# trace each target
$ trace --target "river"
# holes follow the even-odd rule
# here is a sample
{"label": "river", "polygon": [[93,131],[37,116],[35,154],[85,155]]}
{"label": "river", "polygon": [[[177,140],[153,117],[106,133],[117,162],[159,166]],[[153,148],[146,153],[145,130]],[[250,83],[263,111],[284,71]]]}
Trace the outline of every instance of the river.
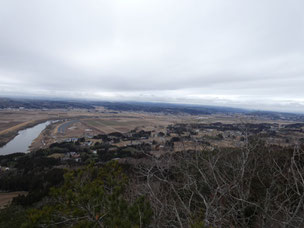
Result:
{"label": "river", "polygon": [[19,152],[29,152],[29,148],[32,143],[34,139],[36,139],[39,135],[48,125],[52,123],[52,121],[46,121],[46,122],[35,125],[34,127],[28,128],[24,130],[19,131],[17,136],[0,149],[0,155],[5,155],[14,153]]}

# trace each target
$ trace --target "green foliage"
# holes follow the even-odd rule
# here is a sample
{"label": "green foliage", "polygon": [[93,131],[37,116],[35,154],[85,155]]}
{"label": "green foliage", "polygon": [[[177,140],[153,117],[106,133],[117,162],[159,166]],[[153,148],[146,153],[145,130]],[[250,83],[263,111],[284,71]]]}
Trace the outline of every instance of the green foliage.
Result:
{"label": "green foliage", "polygon": [[3,228],[20,228],[22,224],[25,221],[26,217],[25,209],[19,206],[11,206],[0,210],[0,227]]}
{"label": "green foliage", "polygon": [[63,226],[82,227],[120,227],[124,228],[135,227],[147,227],[150,222],[152,215],[152,211],[148,202],[142,196],[133,201],[127,201],[124,194],[127,186],[127,178],[120,167],[117,162],[110,162],[101,168],[90,165],[85,168],[72,171],[65,174],[64,179],[64,184],[58,188],[53,188],[51,192],[52,198],[49,204],[41,209],[33,209],[29,210],[27,223],[23,227],[35,227],[39,225],[48,225],[51,227]]}

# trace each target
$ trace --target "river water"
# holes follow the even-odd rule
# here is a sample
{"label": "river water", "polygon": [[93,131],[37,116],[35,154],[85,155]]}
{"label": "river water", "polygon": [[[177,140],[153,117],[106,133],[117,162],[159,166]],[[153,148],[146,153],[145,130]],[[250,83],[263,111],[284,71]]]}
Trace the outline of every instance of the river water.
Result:
{"label": "river water", "polygon": [[46,122],[36,125],[36,126],[19,131],[17,136],[0,149],[0,155],[5,155],[14,153],[19,152],[29,152],[29,148],[35,138],[37,138],[42,131],[50,124],[53,122],[51,121],[46,121]]}

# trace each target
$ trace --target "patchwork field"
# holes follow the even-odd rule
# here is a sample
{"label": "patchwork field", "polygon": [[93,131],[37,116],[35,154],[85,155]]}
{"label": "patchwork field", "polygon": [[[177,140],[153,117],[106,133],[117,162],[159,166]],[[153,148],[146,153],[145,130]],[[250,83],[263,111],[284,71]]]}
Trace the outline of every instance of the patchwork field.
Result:
{"label": "patchwork field", "polygon": [[98,134],[108,134],[112,132],[117,132],[124,133],[135,129],[140,130],[149,130],[164,129],[170,124],[176,123],[181,121],[180,117],[176,116],[161,115],[126,112],[116,114],[101,112],[97,112],[89,115],[74,116],[69,118],[63,119],[58,122],[48,126],[33,143],[31,147],[33,150],[38,148],[45,147],[55,142],[60,142],[72,138],[77,138],[97,135]]}
{"label": "patchwork field", "polygon": [[[108,134],[112,132],[117,132],[124,133],[136,129],[136,130],[157,131],[164,129],[170,124],[181,123],[204,123],[208,124],[218,122],[230,124],[233,123],[277,122],[261,118],[257,120],[255,117],[242,115],[201,115],[197,116],[185,115],[176,115],[156,113],[128,112],[124,111],[120,112],[115,112],[98,107],[94,110],[78,109],[69,109],[64,110],[60,109],[48,110],[0,110],[0,146],[6,143],[17,135],[18,131],[48,120],[57,120],[57,122],[50,125],[46,128],[32,144],[31,149],[37,149],[41,147],[46,147],[52,143],[57,142],[61,142],[70,138],[75,138],[91,136],[99,134]],[[278,121],[279,125],[284,122]]]}

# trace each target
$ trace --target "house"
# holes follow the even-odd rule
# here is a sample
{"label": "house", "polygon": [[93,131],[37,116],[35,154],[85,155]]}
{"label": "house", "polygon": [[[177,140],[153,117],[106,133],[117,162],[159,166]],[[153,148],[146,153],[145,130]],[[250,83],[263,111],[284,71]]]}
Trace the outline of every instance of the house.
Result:
{"label": "house", "polygon": [[93,142],[91,141],[86,141],[88,142],[84,142],[83,145],[86,146],[91,146]]}
{"label": "house", "polygon": [[69,138],[64,140],[66,142],[75,142],[79,139],[77,138]]}
{"label": "house", "polygon": [[11,169],[8,167],[1,167],[0,165],[0,171],[9,171]]}
{"label": "house", "polygon": [[61,158],[62,161],[73,160],[77,162],[80,162],[81,161],[80,154],[76,152],[68,152],[66,153],[65,153],[64,157]]}

